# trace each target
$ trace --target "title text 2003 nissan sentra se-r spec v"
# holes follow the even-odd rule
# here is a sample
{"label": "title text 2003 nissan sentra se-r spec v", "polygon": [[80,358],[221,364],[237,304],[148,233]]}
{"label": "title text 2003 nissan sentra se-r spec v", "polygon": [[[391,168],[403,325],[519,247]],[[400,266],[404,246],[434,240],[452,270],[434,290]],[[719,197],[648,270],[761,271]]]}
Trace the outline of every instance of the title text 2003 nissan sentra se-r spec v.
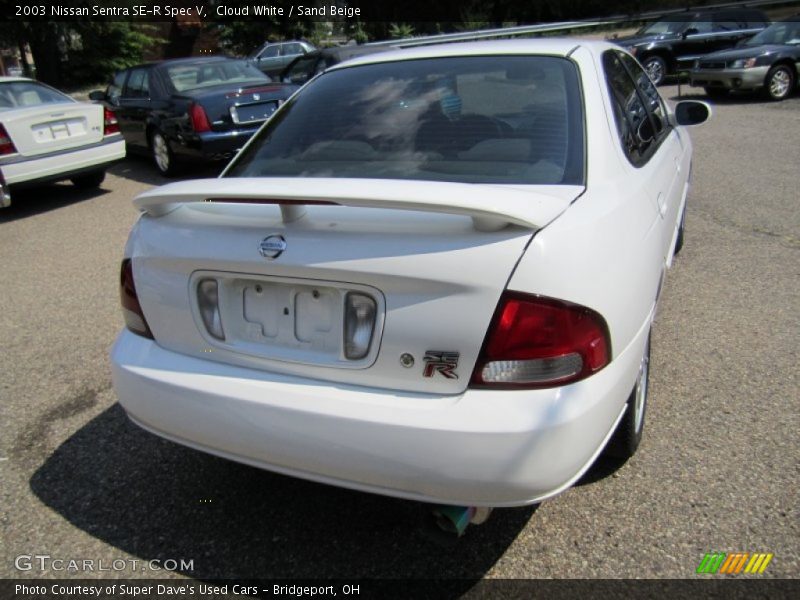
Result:
{"label": "title text 2003 nissan sentra se-r spec v", "polygon": [[451,45],[376,54],[337,66],[311,81],[273,116],[218,179],[186,181],[149,190],[134,201],[143,214],[131,232],[122,265],[121,292],[126,325],[112,352],[114,385],[129,418],[152,432],[188,446],[273,471],[365,491],[465,508],[454,520],[459,529],[478,507],[516,506],[541,501],[565,490],[586,471],[604,448],[624,456],[634,453],[641,437],[647,394],[650,330],[665,271],[680,246],[693,149],[685,126],[707,120],[710,109],[701,102],[682,102],[670,111],[634,58],[608,43],[528,40]]}

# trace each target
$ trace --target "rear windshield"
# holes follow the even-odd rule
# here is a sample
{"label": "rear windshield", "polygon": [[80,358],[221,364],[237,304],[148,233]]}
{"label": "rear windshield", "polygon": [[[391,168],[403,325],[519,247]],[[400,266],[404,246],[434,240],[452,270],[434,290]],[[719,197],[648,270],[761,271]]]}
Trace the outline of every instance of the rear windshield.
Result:
{"label": "rear windshield", "polygon": [[0,111],[18,108],[24,108],[56,103],[60,103],[75,102],[71,98],[53,89],[35,82],[18,81],[0,83]]}
{"label": "rear windshield", "polygon": [[414,60],[358,66],[331,71],[314,80],[272,118],[226,172],[226,176],[252,177],[281,176],[411,179],[479,183],[535,184],[582,184],[584,180],[584,137],[582,101],[575,64],[564,58],[533,56],[477,56]]}
{"label": "rear windshield", "polygon": [[259,82],[269,81],[271,80],[252,64],[242,60],[230,60],[216,62],[192,64],[181,64],[167,68],[167,76],[177,92],[225,84]]}

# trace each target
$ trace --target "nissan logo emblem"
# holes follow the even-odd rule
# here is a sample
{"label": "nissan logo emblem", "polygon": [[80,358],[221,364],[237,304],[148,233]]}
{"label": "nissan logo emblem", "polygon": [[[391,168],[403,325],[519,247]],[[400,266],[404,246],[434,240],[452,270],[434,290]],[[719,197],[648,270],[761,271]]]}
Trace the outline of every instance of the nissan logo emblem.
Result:
{"label": "nissan logo emblem", "polygon": [[279,257],[287,247],[287,244],[283,236],[275,234],[277,235],[270,235],[262,240],[259,245],[259,252],[261,256],[267,259],[272,260]]}

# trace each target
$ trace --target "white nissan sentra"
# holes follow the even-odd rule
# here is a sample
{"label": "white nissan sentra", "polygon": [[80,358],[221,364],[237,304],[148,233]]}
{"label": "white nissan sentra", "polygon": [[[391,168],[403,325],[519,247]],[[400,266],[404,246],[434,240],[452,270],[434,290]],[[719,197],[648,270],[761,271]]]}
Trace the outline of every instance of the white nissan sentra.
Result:
{"label": "white nissan sentra", "polygon": [[705,103],[684,101],[669,109],[634,58],[608,43],[553,39],[455,44],[375,54],[327,70],[290,98],[247,144],[219,178],[178,182],[145,192],[133,202],[142,213],[129,238],[122,263],[121,296],[126,325],[112,351],[114,385],[122,406],[134,422],[158,435],[199,450],[272,471],[353,489],[428,502],[473,507],[515,506],[538,502],[564,491],[586,471],[603,450],[629,457],[641,440],[647,397],[650,332],[666,269],[681,246],[693,148],[685,126],[704,122],[711,114]]}

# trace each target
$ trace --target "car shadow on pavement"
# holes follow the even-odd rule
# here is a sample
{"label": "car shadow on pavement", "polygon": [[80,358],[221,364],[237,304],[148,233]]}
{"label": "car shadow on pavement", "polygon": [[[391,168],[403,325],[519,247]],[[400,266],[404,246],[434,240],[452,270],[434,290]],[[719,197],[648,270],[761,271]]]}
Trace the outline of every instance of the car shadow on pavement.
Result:
{"label": "car shadow on pavement", "polygon": [[77,203],[99,197],[109,193],[109,182],[105,181],[99,188],[81,190],[69,183],[56,183],[34,188],[19,190],[12,189],[12,199],[10,207],[0,209],[0,223],[13,221],[26,218],[58,209]]}
{"label": "car shadow on pavement", "polygon": [[277,475],[194,451],[147,433],[129,422],[120,405],[113,405],[71,436],[36,471],[29,482],[32,490],[41,501],[84,532],[142,560],[192,560],[192,568],[179,571],[197,579],[302,578],[352,578],[463,579],[467,589],[494,565],[528,522],[537,507],[496,510],[485,525],[469,527],[462,539],[447,538],[426,528],[431,508],[424,504],[346,490]]}
{"label": "car shadow on pavement", "polygon": [[126,157],[126,159],[109,169],[109,173],[119,177],[146,184],[157,186],[181,180],[204,178],[216,178],[220,173],[227,163],[213,163],[192,165],[184,163],[175,177],[167,177],[160,174],[149,157],[133,154]]}

